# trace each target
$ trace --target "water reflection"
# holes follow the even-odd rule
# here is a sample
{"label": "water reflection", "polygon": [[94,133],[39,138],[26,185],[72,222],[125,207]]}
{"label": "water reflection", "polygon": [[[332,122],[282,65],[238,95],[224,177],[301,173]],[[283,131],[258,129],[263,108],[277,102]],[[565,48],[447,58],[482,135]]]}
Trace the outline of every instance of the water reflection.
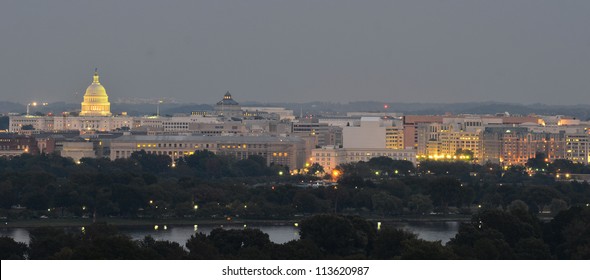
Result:
{"label": "water reflection", "polygon": [[442,245],[446,243],[451,240],[450,239],[454,237],[458,231],[461,222],[453,221],[447,222],[420,222],[402,223],[395,226],[400,227],[417,234],[419,238],[429,241],[442,241]]}
{"label": "water reflection", "polygon": [[[152,230],[148,227],[143,227],[123,228],[119,231],[128,235],[133,239],[137,240],[142,239],[147,235],[151,235],[155,240],[165,240],[179,243],[179,244],[184,245],[189,238],[197,232],[199,233],[208,234],[214,229],[218,227],[214,225],[205,225],[201,226],[197,225],[191,226],[171,226],[165,231]],[[249,226],[241,224],[243,225],[225,225],[223,229],[232,229],[257,228],[268,234],[271,241],[275,243],[285,243],[299,238],[298,228],[290,226]]]}
{"label": "water reflection", "polygon": [[29,230],[24,228],[13,228],[5,229],[7,228],[4,228],[0,229],[0,236],[3,236],[12,237],[15,241],[29,244],[30,237]]}
{"label": "water reflection", "polygon": [[[149,234],[156,240],[164,240],[176,242],[183,246],[190,237],[196,233],[209,234],[211,231],[219,226],[215,225],[197,225],[177,226],[158,225],[138,227],[123,227],[118,230],[136,240],[142,239]],[[402,228],[417,234],[419,238],[430,241],[436,241],[440,240],[444,244],[454,237],[458,230],[460,222],[410,222],[406,223],[396,223],[392,225],[398,228]],[[220,226],[225,229],[233,229],[256,228],[268,234],[271,241],[280,244],[299,239],[299,224],[296,223],[292,225],[262,226],[248,225],[241,224]],[[15,241],[20,242],[28,243],[30,239],[29,229],[24,228],[4,228],[0,230],[0,236],[5,236],[12,237]]]}

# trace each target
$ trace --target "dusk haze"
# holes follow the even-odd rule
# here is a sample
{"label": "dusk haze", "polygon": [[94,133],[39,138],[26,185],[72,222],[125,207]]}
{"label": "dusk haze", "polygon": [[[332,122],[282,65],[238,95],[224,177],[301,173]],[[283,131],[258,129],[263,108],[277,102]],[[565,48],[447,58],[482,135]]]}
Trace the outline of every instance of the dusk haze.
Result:
{"label": "dusk haze", "polygon": [[485,0],[327,1],[306,0],[296,1],[239,1],[137,0],[73,1],[7,0],[0,4],[0,85],[0,100],[27,103],[34,100],[80,102],[89,72],[98,67],[103,77],[109,80],[109,90],[114,100],[121,98],[173,98],[183,102],[212,104],[226,90],[241,94],[241,101],[276,102],[328,101],[333,102],[367,101],[394,102],[434,102],[443,103],[491,101],[513,103],[563,105],[588,104],[590,89],[590,30],[590,1]]}
{"label": "dusk haze", "polygon": [[88,279],[214,279],[218,280],[405,279],[467,280],[492,279],[572,280],[587,275],[590,244],[590,0],[45,0],[0,0],[0,241],[1,279],[83,280]]}

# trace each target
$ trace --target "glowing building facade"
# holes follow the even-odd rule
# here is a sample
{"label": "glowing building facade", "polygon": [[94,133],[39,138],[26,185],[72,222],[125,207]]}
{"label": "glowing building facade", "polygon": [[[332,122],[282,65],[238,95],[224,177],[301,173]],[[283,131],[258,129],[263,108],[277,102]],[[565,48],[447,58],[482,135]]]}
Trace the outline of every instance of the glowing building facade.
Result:
{"label": "glowing building facade", "polygon": [[110,109],[110,103],[108,100],[108,96],[105,89],[101,84],[99,80],[99,76],[96,70],[95,71],[92,84],[87,88],[84,96],[84,100],[81,104],[81,109],[80,116],[112,116]]}

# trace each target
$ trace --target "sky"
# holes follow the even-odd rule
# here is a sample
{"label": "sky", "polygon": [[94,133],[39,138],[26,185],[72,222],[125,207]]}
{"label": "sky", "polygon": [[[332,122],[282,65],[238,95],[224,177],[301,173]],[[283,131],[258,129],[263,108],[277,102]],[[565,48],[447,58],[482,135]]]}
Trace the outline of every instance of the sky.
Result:
{"label": "sky", "polygon": [[179,101],[210,104],[220,100],[228,90],[238,102],[299,102],[322,101],[345,103],[355,101],[412,102],[471,102],[490,101],[529,104],[540,103],[559,105],[590,104],[590,0],[382,0],[234,0],[124,0],[87,1],[83,0],[1,0],[0,5],[0,101],[31,102],[81,102],[84,90],[91,82],[94,68],[98,67],[101,80],[112,101],[121,98],[173,98]]}

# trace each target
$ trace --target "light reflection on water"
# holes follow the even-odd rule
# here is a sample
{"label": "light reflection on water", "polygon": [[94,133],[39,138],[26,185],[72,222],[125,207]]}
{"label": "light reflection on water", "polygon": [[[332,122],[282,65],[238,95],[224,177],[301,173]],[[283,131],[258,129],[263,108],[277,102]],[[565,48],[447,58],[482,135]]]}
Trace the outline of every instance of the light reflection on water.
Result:
{"label": "light reflection on water", "polygon": [[[168,230],[153,230],[153,228],[147,227],[142,227],[126,228],[120,229],[120,232],[125,233],[135,240],[143,239],[145,236],[150,235],[157,240],[165,240],[179,243],[179,244],[184,246],[187,240],[196,232],[206,234],[208,234],[214,229],[219,227],[212,225],[198,225],[197,232],[194,226],[168,226]],[[295,227],[283,225],[281,226],[248,226],[248,228],[256,228],[268,234],[271,241],[278,244],[285,243],[292,240],[299,239],[299,229]],[[223,229],[244,229],[243,225],[225,225]]]}
{"label": "light reflection on water", "polygon": [[[142,239],[149,234],[156,240],[164,240],[176,242],[183,246],[189,238],[197,232],[205,234],[209,234],[217,226],[213,225],[193,225],[173,226],[161,224],[156,228],[155,226],[127,227],[120,228],[119,231],[129,236],[136,241]],[[406,223],[396,223],[392,225],[398,228],[402,228],[417,234],[419,238],[429,241],[436,241],[440,240],[444,244],[454,237],[458,230],[460,222],[410,222]],[[271,241],[280,244],[299,239],[299,228],[292,225],[280,225],[274,226],[262,225],[260,226],[248,225],[247,228],[256,228],[268,234]],[[30,239],[29,230],[25,228],[2,228],[0,231],[0,236],[6,236],[11,237],[18,242],[28,243]],[[234,225],[225,225],[223,229],[244,229],[244,224],[236,224]]]}
{"label": "light reflection on water", "polygon": [[7,228],[4,228],[0,229],[0,236],[5,236],[12,237],[15,241],[29,244],[30,237],[28,229],[22,228],[11,228],[5,229]]}
{"label": "light reflection on water", "polygon": [[429,241],[436,241],[441,240],[443,245],[447,243],[451,238],[455,237],[459,229],[461,222],[453,221],[446,222],[412,222],[395,225],[398,227],[400,227],[417,234],[419,238]]}

